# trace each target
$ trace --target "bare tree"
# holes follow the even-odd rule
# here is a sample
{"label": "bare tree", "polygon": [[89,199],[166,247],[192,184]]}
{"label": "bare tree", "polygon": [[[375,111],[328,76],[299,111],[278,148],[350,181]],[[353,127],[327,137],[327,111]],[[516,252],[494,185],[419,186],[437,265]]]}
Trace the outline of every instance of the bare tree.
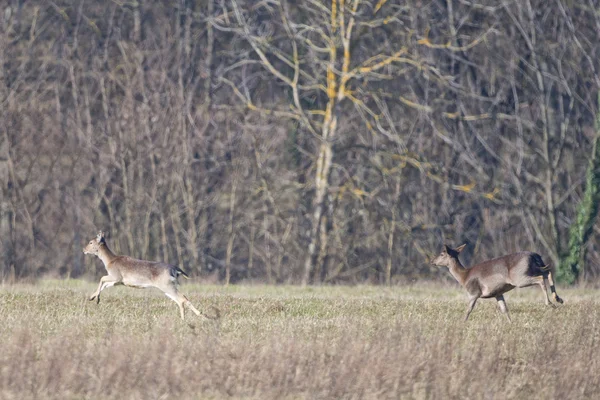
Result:
{"label": "bare tree", "polygon": [[388,284],[421,277],[448,278],[428,263],[442,242],[471,242],[462,258],[466,263],[520,250],[535,250],[555,264],[563,257],[563,270],[585,271],[585,280],[597,277],[600,255],[593,209],[598,78],[600,20],[592,3],[532,0],[517,3],[437,0],[426,3],[352,0],[314,1],[184,0],[174,6],[148,1],[131,3],[50,1],[0,3],[0,272],[4,281],[52,274],[62,276],[97,275],[94,264],[80,256],[82,231],[109,229],[116,251],[178,264],[194,277],[234,283],[246,279],[276,283],[367,282]]}

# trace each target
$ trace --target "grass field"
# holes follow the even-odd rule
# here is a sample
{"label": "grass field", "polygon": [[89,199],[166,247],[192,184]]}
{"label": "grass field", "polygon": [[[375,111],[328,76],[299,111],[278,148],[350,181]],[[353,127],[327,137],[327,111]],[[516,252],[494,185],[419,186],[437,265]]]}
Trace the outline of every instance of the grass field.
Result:
{"label": "grass field", "polygon": [[210,314],[213,305],[222,311],[218,322],[200,318],[188,311],[185,322],[180,321],[176,304],[157,291],[116,287],[105,290],[100,305],[85,300],[97,284],[78,281],[44,281],[37,285],[0,286],[0,399],[52,398],[69,399],[170,399],[193,398],[313,399],[482,398],[554,398],[567,399],[592,398],[600,392],[600,299],[594,290],[557,288],[566,303],[554,309],[544,306],[538,289],[514,290],[505,296],[514,323],[508,325],[493,300],[480,300],[467,323],[463,322],[467,296],[455,286],[425,285],[389,288],[373,287],[207,286],[184,284],[182,290],[198,308]]}

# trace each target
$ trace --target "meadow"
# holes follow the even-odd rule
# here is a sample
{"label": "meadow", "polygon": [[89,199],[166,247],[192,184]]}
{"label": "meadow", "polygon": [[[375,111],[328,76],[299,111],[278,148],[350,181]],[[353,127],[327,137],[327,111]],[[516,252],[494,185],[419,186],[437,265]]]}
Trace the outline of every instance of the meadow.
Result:
{"label": "meadow", "polygon": [[419,284],[387,288],[371,286],[331,286],[309,287],[246,285],[224,286],[184,284],[181,289],[200,310],[209,314],[214,306],[222,312],[219,320],[202,319],[187,311],[185,323],[180,320],[176,304],[157,291],[117,287],[105,290],[100,305],[87,301],[87,296],[97,288],[95,282],[73,281],[43,281],[35,285],[0,285],[0,399],[56,398],[65,399],[312,399],[547,398],[591,398],[600,392],[600,301],[594,289],[558,289],[566,304],[553,309],[544,305],[538,289],[515,290],[505,295],[513,321],[510,325],[498,311],[495,300],[480,300],[467,323],[463,319],[467,303],[465,294],[455,285]]}

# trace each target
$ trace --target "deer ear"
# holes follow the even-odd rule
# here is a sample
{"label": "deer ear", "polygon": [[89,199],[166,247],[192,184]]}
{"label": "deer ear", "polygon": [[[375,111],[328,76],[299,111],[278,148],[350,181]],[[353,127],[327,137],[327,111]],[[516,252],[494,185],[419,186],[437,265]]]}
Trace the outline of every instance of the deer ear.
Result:
{"label": "deer ear", "polygon": [[103,231],[99,231],[98,235],[97,233],[97,238],[96,238],[98,242],[99,243],[103,243],[104,241],[104,233]]}
{"label": "deer ear", "polygon": [[450,253],[452,252],[452,248],[445,244],[444,245],[444,250],[446,253]]}
{"label": "deer ear", "polygon": [[466,243],[456,248],[455,251],[458,253],[462,252],[466,246]]}

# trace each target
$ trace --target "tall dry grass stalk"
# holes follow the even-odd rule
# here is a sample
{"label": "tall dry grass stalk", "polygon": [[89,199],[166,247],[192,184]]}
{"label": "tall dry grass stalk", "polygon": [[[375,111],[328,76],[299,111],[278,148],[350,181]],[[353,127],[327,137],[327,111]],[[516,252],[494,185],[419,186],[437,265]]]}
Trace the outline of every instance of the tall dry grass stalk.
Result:
{"label": "tall dry grass stalk", "polygon": [[154,293],[117,289],[97,308],[84,302],[89,286],[62,287],[58,283],[39,290],[29,287],[6,287],[0,290],[0,389],[0,398],[105,398],[109,399],[188,398],[367,398],[376,399],[417,398],[590,398],[600,391],[600,338],[598,331],[600,304],[584,292],[564,290],[568,304],[557,310],[545,308],[531,291],[512,294],[513,325],[507,325],[492,302],[483,302],[467,324],[461,321],[465,301],[459,290],[438,288],[394,288],[382,291],[370,288],[308,288],[304,290],[266,287],[186,288],[195,294],[190,297],[203,308],[215,304],[224,314],[220,322],[198,320],[188,325],[178,320],[171,301]]}

